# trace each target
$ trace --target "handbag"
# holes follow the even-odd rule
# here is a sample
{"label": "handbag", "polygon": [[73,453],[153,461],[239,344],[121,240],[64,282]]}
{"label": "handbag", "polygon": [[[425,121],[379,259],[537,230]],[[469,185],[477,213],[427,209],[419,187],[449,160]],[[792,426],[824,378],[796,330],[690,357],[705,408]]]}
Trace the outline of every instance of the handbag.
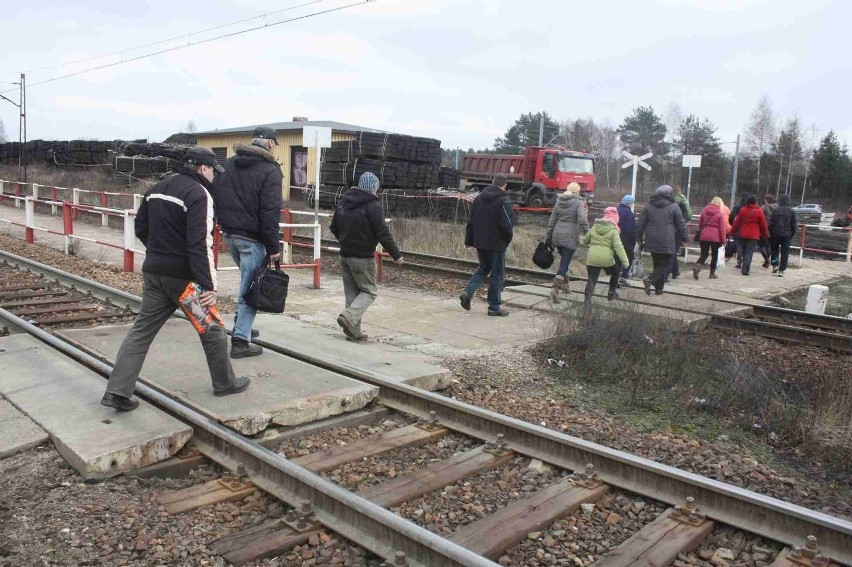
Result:
{"label": "handbag", "polygon": [[269,260],[268,256],[263,264],[255,270],[250,285],[243,298],[246,304],[262,312],[280,313],[284,311],[288,290],[289,276],[280,269],[280,261],[276,260],[274,269],[268,268]]}
{"label": "handbag", "polygon": [[693,238],[694,242],[700,242],[701,231],[699,230],[698,229],[695,233]]}
{"label": "handbag", "polygon": [[535,265],[542,269],[547,269],[551,267],[554,261],[553,246],[541,241],[539,241],[532,259]]}

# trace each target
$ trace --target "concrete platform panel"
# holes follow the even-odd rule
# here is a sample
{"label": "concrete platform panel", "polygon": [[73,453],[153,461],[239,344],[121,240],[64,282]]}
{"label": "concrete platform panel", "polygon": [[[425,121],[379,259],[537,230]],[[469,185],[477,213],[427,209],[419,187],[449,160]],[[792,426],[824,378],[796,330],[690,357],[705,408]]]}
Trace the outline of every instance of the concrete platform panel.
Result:
{"label": "concrete platform panel", "polygon": [[13,455],[19,452],[24,451],[45,443],[49,438],[45,431],[27,416],[4,399],[0,398],[0,459]]}
{"label": "concrete platform panel", "polygon": [[[258,314],[254,326],[261,334],[260,339],[283,345],[298,352],[315,357],[321,357],[331,362],[342,363],[382,377],[429,390],[446,388],[450,384],[451,376],[450,371],[437,365],[437,361],[433,358],[388,344],[372,341],[365,343],[357,343],[346,340],[343,331],[330,329],[302,322],[287,316],[268,314]],[[233,315],[226,316],[229,328],[233,323]]]}
{"label": "concrete platform panel", "polygon": [[192,431],[189,426],[140,400],[140,407],[130,413],[120,413],[99,404],[106,385],[105,380],[30,336],[18,335],[0,338],[0,365],[5,369],[0,375],[0,393],[47,432],[60,454],[85,478],[105,478],[155,463],[174,455],[191,437]]}
{"label": "concrete platform panel", "polygon": [[[245,393],[221,397],[214,396],[202,347],[195,331],[188,322],[174,319],[166,323],[152,345],[142,371],[143,378],[244,435],[252,435],[261,431],[271,423],[279,425],[295,425],[362,408],[379,394],[377,388],[266,350],[261,356],[232,360],[236,375],[252,378],[252,386]],[[122,342],[132,324],[118,326],[68,330],[59,334],[95,356],[107,362],[113,362]]]}

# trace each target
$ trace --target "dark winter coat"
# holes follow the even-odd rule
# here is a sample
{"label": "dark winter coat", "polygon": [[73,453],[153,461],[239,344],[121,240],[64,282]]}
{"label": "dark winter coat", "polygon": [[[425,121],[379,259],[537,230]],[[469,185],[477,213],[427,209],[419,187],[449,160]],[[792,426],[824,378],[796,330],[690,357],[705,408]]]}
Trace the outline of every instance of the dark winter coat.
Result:
{"label": "dark winter coat", "polygon": [[710,203],[702,210],[698,223],[699,239],[702,242],[707,242],[723,244],[726,243],[726,220],[725,215],[717,205]]}
{"label": "dark winter coat", "polygon": [[563,247],[575,250],[580,247],[580,228],[583,235],[590,229],[583,200],[577,196],[563,191],[559,196],[553,208],[547,227],[546,241],[557,247]]}
{"label": "dark winter coat", "polygon": [[634,250],[636,242],[636,221],[634,212],[627,204],[620,204],[617,208],[619,219],[620,238],[625,250],[631,252]]}
{"label": "dark winter coat", "polygon": [[797,226],[797,216],[795,211],[789,206],[780,205],[773,212],[768,223],[769,235],[775,238],[784,237],[791,237],[795,235]]}
{"label": "dark winter coat", "polygon": [[367,258],[373,257],[377,244],[381,243],[383,249],[391,255],[394,260],[401,258],[401,253],[391,234],[385,221],[381,205],[377,196],[357,188],[350,188],[341,198],[335,210],[330,226],[331,231],[340,243],[340,255],[344,257]]}
{"label": "dark winter coat", "polygon": [[499,186],[491,185],[482,190],[474,200],[466,228],[465,245],[474,247],[478,249],[493,251],[505,251],[513,237],[513,225],[511,200]]}
{"label": "dark winter coat", "polygon": [[146,246],[146,256],[142,268],[143,272],[174,277],[193,281],[206,290],[217,290],[217,281],[213,253],[214,205],[211,193],[213,187],[205,178],[192,169],[180,167],[176,175],[158,183],[146,192],[135,217],[135,234]]}
{"label": "dark winter coat", "polygon": [[644,242],[644,250],[649,253],[674,254],[681,245],[687,241],[687,236],[685,222],[680,208],[671,197],[663,195],[653,195],[648,204],[643,210],[637,225],[636,237],[638,241]]}
{"label": "dark winter coat", "polygon": [[263,243],[269,255],[280,252],[279,237],[280,212],[283,204],[282,197],[282,172],[273,155],[262,148],[256,146],[238,143],[234,148],[237,155],[227,160],[223,166],[225,170],[215,182],[216,194],[216,210],[219,223],[224,233],[231,236],[239,236]]}
{"label": "dark winter coat", "polygon": [[766,220],[762,210],[755,204],[749,204],[741,209],[736,218],[732,227],[732,231],[738,234],[741,239],[758,240],[762,238],[768,238],[768,228]]}

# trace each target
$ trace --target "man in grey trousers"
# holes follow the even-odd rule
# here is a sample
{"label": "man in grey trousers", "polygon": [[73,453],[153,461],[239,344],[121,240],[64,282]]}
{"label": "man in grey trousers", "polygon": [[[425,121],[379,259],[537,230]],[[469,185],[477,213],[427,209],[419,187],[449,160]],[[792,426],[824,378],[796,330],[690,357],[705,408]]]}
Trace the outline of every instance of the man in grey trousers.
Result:
{"label": "man in grey trousers", "polygon": [[249,378],[236,378],[228,357],[227,335],[216,306],[217,294],[217,281],[212,249],[214,221],[211,183],[215,170],[221,170],[214,153],[208,149],[195,147],[187,152],[177,174],[153,186],[145,195],[135,219],[135,232],[146,248],[146,256],[143,266],[143,293],[141,307],[133,326],[121,345],[101,404],[123,411],[133,411],[140,403],[131,397],[152,340],[178,307],[184,309],[200,337],[211,376],[214,396],[222,396],[242,392],[250,386]]}
{"label": "man in grey trousers", "polygon": [[350,341],[365,341],[369,338],[361,331],[361,320],[368,307],[375,301],[377,293],[374,253],[379,242],[399,266],[403,264],[402,255],[387,226],[377,194],[380,182],[376,175],[366,171],[360,176],[357,187],[350,188],[341,198],[331,221],[330,229],[340,243],[341,270],[344,286],[346,309],[338,316],[337,321]]}

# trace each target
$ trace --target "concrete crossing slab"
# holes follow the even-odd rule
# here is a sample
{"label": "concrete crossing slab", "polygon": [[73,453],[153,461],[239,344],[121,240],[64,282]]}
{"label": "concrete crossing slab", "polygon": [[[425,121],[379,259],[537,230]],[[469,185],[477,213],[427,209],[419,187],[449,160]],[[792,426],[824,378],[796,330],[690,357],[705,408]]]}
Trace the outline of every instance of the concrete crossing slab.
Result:
{"label": "concrete crossing slab", "polygon": [[[273,352],[265,351],[261,356],[232,360],[236,375],[252,378],[252,386],[245,393],[221,397],[214,397],[204,354],[197,334],[187,321],[173,319],[166,323],[154,341],[146,359],[141,376],[164,391],[207,414],[227,426],[245,435],[257,434],[270,424],[285,425],[298,425],[362,408],[378,395],[378,388]],[[58,333],[84,350],[111,364],[132,324],[118,326],[65,330]]]}
{"label": "concrete crossing slab", "polygon": [[190,438],[193,432],[189,426],[140,400],[140,407],[130,413],[120,413],[99,404],[106,384],[104,379],[26,334],[0,338],[0,365],[5,369],[0,375],[0,393],[47,432],[60,454],[85,478],[106,478],[172,457]]}
{"label": "concrete crossing slab", "polygon": [[[260,339],[283,345],[290,349],[309,356],[322,358],[330,362],[347,365],[382,377],[429,390],[443,389],[449,385],[451,378],[450,371],[439,366],[435,358],[388,344],[375,342],[359,343],[346,340],[342,331],[322,327],[302,322],[287,316],[260,313],[256,318],[254,326],[261,334]],[[227,319],[229,328],[233,323],[233,315],[228,315]]]}
{"label": "concrete crossing slab", "polygon": [[21,412],[5,399],[0,398],[0,459],[13,455],[19,452],[27,450],[46,442],[49,438],[46,432],[34,422],[28,416]]}

